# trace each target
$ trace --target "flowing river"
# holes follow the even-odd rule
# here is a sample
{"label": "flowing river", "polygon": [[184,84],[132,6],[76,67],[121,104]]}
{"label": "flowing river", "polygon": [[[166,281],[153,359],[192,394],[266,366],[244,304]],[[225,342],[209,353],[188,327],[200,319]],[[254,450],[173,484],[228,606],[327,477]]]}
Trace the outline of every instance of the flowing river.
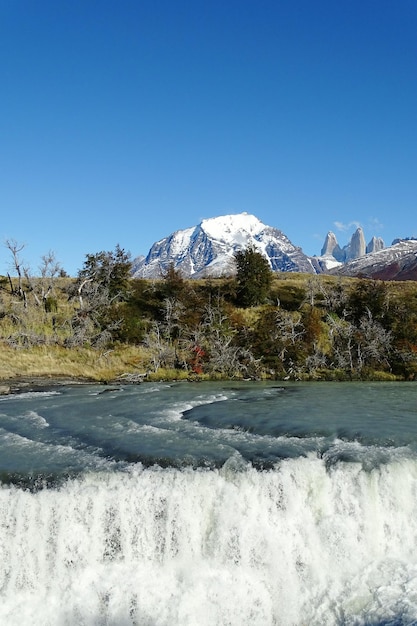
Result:
{"label": "flowing river", "polygon": [[0,625],[11,626],[393,626],[417,624],[417,383],[187,383],[183,382],[118,386],[72,385],[0,397]]}

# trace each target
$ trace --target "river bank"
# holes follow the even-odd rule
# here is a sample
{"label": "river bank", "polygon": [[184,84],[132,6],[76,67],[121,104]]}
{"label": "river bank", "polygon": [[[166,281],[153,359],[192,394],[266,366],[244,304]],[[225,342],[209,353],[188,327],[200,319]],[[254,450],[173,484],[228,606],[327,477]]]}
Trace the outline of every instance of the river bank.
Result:
{"label": "river bank", "polygon": [[145,367],[143,355],[140,349],[130,346],[121,346],[111,350],[99,352],[90,348],[65,348],[58,346],[38,346],[23,350],[17,350],[8,346],[1,345],[0,374],[0,394],[28,389],[67,384],[95,383],[100,384],[113,383],[119,381],[129,382],[130,380],[143,379]]}
{"label": "river bank", "polygon": [[[74,378],[70,377],[38,376],[17,376],[10,379],[0,379],[0,396],[24,392],[28,392],[41,391],[59,386],[99,383],[96,380],[79,377]],[[108,383],[100,383],[104,385]]]}

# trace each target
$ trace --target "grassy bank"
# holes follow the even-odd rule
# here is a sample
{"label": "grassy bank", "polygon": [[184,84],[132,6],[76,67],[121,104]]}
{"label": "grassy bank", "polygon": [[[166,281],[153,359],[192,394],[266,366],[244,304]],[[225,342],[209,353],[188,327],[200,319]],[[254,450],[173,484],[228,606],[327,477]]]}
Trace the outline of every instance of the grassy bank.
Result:
{"label": "grassy bank", "polygon": [[42,282],[25,284],[22,292],[16,281],[0,280],[0,381],[33,377],[39,379],[73,379],[103,382],[120,380],[141,381],[146,373],[146,380],[220,380],[241,378],[287,380],[417,380],[417,284],[412,281],[400,283],[293,274],[274,275],[268,296],[262,304],[244,306],[238,301],[233,279],[186,281],[175,275],[157,281],[131,280],[123,297],[112,296],[102,285],[88,282],[90,291],[80,293],[79,281],[67,278],[55,279],[48,292]]}
{"label": "grassy bank", "polygon": [[101,352],[87,348],[68,349],[57,346],[42,346],[21,350],[17,350],[3,345],[1,349],[0,380],[8,380],[20,377],[53,378],[66,378],[83,379],[100,382],[115,380],[126,374],[132,375],[144,373],[140,368],[142,361],[141,348],[126,346]]}
{"label": "grassy bank", "polygon": [[148,360],[148,356],[143,348],[132,346],[122,346],[102,352],[87,348],[68,349],[57,346],[38,347],[22,350],[18,350],[2,345],[1,350],[0,375],[0,385],[5,382],[34,379],[37,384],[52,382],[57,380],[94,382],[98,383],[155,381],[168,380],[186,380],[221,379],[221,377],[201,375],[197,377],[190,371],[167,368],[160,368],[156,371],[150,371],[146,369],[145,364]]}

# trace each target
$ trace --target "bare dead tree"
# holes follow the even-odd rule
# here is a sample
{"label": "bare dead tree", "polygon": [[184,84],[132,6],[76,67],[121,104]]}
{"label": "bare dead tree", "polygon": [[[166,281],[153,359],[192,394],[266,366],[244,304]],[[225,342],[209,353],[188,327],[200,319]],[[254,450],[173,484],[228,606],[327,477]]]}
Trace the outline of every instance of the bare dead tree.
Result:
{"label": "bare dead tree", "polygon": [[56,277],[58,277],[62,271],[61,264],[57,261],[56,256],[54,251],[50,250],[49,252],[41,257],[41,264],[39,265],[40,275],[45,284],[45,289],[49,289]]}
{"label": "bare dead tree", "polygon": [[163,325],[166,336],[170,338],[179,337],[181,334],[182,327],[181,322],[181,317],[184,312],[186,307],[181,301],[174,297],[166,298],[163,303],[164,323]]}
{"label": "bare dead tree", "polygon": [[314,374],[318,370],[323,369],[327,367],[327,358],[326,356],[316,342],[314,342],[312,348],[312,353],[306,358],[305,362],[305,366],[309,374]]}
{"label": "bare dead tree", "polygon": [[211,301],[206,307],[201,326],[202,338],[206,353],[207,358],[206,365],[207,370],[212,373],[217,372],[232,377],[238,375],[246,375],[254,377],[259,373],[260,361],[256,359],[248,348],[244,348],[236,343],[235,339],[237,332],[233,327],[226,313],[222,310],[221,303],[213,304]]}
{"label": "bare dead tree", "polygon": [[144,339],[144,344],[148,349],[153,370],[156,371],[162,367],[166,367],[170,368],[175,366],[176,358],[176,351],[169,338],[167,338],[164,332],[163,325],[161,322],[154,321],[150,329]]}
{"label": "bare dead tree", "polygon": [[326,287],[323,281],[320,281],[320,291],[323,299],[323,303],[326,309],[333,312],[342,311],[346,305],[348,297],[346,292],[340,280],[336,285]]}
{"label": "bare dead tree", "polygon": [[61,267],[55,256],[55,252],[49,251],[48,254],[41,257],[42,262],[39,267],[40,275],[36,276],[32,275],[30,267],[28,266],[23,266],[23,272],[27,285],[27,291],[31,293],[35,301],[37,306],[42,306],[47,310],[47,300],[54,288],[54,282],[60,271]]}
{"label": "bare dead tree", "polygon": [[384,363],[389,366],[388,357],[391,351],[392,345],[392,333],[386,330],[378,321],[373,319],[372,312],[368,309],[367,314],[361,319],[358,334],[358,346],[357,350],[358,358],[358,369],[360,369],[365,365]]}
{"label": "bare dead tree", "polygon": [[87,278],[83,280],[82,280],[77,289],[79,302],[80,306],[80,310],[84,308],[83,291],[89,284],[93,282],[94,278]]}
{"label": "bare dead tree", "polygon": [[15,239],[11,238],[5,240],[5,246],[10,252],[12,256],[12,269],[16,272],[18,281],[17,290],[14,286],[11,278],[9,272],[8,274],[9,282],[12,294],[16,294],[20,297],[25,300],[25,296],[22,285],[23,274],[22,261],[20,254],[24,248],[26,244],[18,243]]}
{"label": "bare dead tree", "polygon": [[111,341],[115,331],[119,330],[123,323],[123,319],[107,315],[111,310],[111,306],[114,300],[109,294],[108,289],[102,287],[97,283],[86,280],[84,283],[84,294],[79,308],[75,310],[73,317],[68,322],[72,331],[70,339],[67,340],[67,344],[73,346],[80,345],[87,343],[96,347],[103,347]]}
{"label": "bare dead tree", "polygon": [[321,282],[318,276],[315,274],[310,277],[307,282],[306,290],[306,294],[305,301],[313,307],[315,304],[317,294],[319,294],[321,290],[320,288]]}
{"label": "bare dead tree", "polygon": [[301,319],[301,314],[298,312],[294,313],[280,309],[278,309],[275,316],[277,346],[279,350],[281,359],[283,361],[288,350],[289,346],[295,346],[298,341],[305,335],[305,329]]}
{"label": "bare dead tree", "polygon": [[332,355],[335,368],[354,370],[355,348],[355,336],[356,330],[355,326],[345,319],[333,316],[329,314],[327,317],[327,321],[329,326],[329,336],[332,347]]}

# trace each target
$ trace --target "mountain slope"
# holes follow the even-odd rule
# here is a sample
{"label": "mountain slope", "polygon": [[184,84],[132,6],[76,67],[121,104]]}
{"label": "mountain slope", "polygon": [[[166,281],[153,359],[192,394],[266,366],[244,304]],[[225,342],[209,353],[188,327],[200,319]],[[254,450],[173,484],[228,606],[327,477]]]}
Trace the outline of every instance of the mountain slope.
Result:
{"label": "mountain slope", "polygon": [[280,230],[266,225],[253,215],[247,213],[233,214],[204,220],[197,226],[177,231],[154,244],[145,258],[136,258],[133,264],[133,276],[145,278],[157,278],[164,274],[171,264],[186,277],[198,278],[200,277],[230,275],[234,272],[234,252],[253,246],[268,259],[272,270],[279,271],[314,273],[316,272],[310,259],[302,252],[301,248],[294,246]]}
{"label": "mountain slope", "polygon": [[388,280],[417,280],[417,240],[409,239],[411,240],[401,240],[386,248],[369,253],[359,258],[354,259],[329,271],[328,273],[346,276],[361,276],[375,279]]}

